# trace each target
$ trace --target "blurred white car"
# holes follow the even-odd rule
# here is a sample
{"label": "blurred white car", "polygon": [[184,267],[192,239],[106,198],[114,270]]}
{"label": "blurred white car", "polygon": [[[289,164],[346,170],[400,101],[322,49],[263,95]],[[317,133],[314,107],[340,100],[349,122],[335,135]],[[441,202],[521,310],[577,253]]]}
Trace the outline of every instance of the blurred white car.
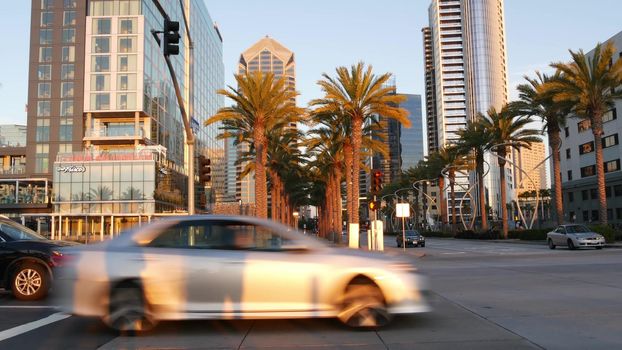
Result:
{"label": "blurred white car", "polygon": [[424,312],[429,310],[422,293],[426,285],[410,263],[382,254],[334,248],[273,222],[246,217],[208,216],[190,216],[159,221],[130,232],[103,244],[69,248],[63,251],[64,265],[57,278],[59,301],[65,311],[76,315],[100,317],[111,328],[119,330],[146,330],[161,320],[197,319],[336,317],[351,327],[379,327],[389,322],[392,315]]}
{"label": "blurred white car", "polygon": [[605,238],[601,235],[594,232],[590,229],[583,225],[573,224],[561,225],[554,230],[547,233],[547,242],[550,249],[555,249],[555,247],[564,245],[572,250],[583,247],[593,247],[597,249],[602,249],[605,244]]}

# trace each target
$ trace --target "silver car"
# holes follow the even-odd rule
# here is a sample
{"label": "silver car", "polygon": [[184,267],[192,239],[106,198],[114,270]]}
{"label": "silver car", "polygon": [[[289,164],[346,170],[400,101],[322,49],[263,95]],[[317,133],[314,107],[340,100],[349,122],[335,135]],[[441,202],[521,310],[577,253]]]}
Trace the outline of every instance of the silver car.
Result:
{"label": "silver car", "polygon": [[555,249],[555,247],[564,245],[572,250],[583,247],[593,247],[600,250],[605,244],[605,240],[603,236],[594,232],[590,229],[583,225],[573,224],[568,225],[560,225],[554,230],[547,233],[547,242],[550,249]]}
{"label": "silver car", "polygon": [[150,328],[162,320],[202,319],[335,317],[351,327],[379,327],[389,322],[392,315],[424,312],[429,310],[422,293],[426,285],[411,264],[385,254],[330,247],[314,239],[270,221],[246,217],[210,216],[190,216],[158,221],[122,235],[106,243],[63,250],[65,263],[58,276],[58,294],[64,311],[75,315],[99,317],[112,329],[138,331]]}

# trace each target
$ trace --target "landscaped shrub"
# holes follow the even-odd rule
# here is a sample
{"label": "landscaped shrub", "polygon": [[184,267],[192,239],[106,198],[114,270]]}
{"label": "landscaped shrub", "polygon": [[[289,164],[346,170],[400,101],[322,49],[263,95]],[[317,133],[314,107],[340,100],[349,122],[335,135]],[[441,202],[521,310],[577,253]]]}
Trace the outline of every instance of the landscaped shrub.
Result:
{"label": "landscaped shrub", "polygon": [[616,239],[616,237],[619,233],[614,229],[609,226],[603,225],[593,225],[589,227],[591,230],[604,236],[607,243],[614,243]]}
{"label": "landscaped shrub", "polygon": [[422,231],[421,234],[425,237],[432,237],[449,238],[453,237],[453,234],[451,232],[433,231]]}
{"label": "landscaped shrub", "polygon": [[478,239],[483,240],[500,239],[501,236],[499,230],[492,230],[477,232],[470,230],[464,230],[456,233],[455,238],[464,239]]}
{"label": "landscaped shrub", "polygon": [[534,229],[516,230],[512,230],[508,232],[508,238],[513,239],[527,240],[531,241],[536,240],[546,240],[546,234],[554,229],[552,228],[548,228],[544,229]]}

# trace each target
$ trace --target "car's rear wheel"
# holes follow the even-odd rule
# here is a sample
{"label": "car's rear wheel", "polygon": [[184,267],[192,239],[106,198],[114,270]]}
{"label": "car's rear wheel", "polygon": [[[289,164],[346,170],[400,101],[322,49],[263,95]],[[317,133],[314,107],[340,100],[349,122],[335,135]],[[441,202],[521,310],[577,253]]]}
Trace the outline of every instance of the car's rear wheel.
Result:
{"label": "car's rear wheel", "polygon": [[552,239],[549,238],[548,241],[548,247],[551,249],[555,249],[556,247],[552,240]]}
{"label": "car's rear wheel", "polygon": [[11,283],[12,291],[16,298],[22,300],[37,300],[46,296],[49,289],[50,281],[49,275],[45,267],[35,263],[24,263],[19,266],[14,273]]}
{"label": "car's rear wheel", "polygon": [[104,323],[111,328],[121,332],[128,331],[132,332],[149,330],[155,326],[155,322],[145,301],[142,289],[133,283],[126,283],[114,288],[111,292],[110,296],[109,313],[103,319]]}
{"label": "car's rear wheel", "polygon": [[389,323],[391,318],[384,301],[382,293],[378,287],[370,282],[363,284],[352,284],[347,287],[344,297],[342,308],[338,316],[339,320],[347,326],[355,328],[379,328]]}
{"label": "car's rear wheel", "polygon": [[571,239],[568,239],[567,242],[568,249],[572,250],[576,249],[576,247]]}

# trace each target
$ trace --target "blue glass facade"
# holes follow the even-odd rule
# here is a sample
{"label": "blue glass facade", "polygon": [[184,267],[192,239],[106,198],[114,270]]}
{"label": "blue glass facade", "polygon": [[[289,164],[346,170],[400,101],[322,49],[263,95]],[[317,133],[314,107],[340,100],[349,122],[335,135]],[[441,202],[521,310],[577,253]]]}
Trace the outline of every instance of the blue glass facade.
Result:
{"label": "blue glass facade", "polygon": [[422,110],[421,95],[407,94],[401,94],[408,99],[399,105],[409,112],[409,119],[412,124],[410,128],[406,128],[402,127],[400,140],[401,144],[401,168],[403,172],[410,168],[415,167],[420,160],[423,160],[424,156],[424,141],[422,123]]}

